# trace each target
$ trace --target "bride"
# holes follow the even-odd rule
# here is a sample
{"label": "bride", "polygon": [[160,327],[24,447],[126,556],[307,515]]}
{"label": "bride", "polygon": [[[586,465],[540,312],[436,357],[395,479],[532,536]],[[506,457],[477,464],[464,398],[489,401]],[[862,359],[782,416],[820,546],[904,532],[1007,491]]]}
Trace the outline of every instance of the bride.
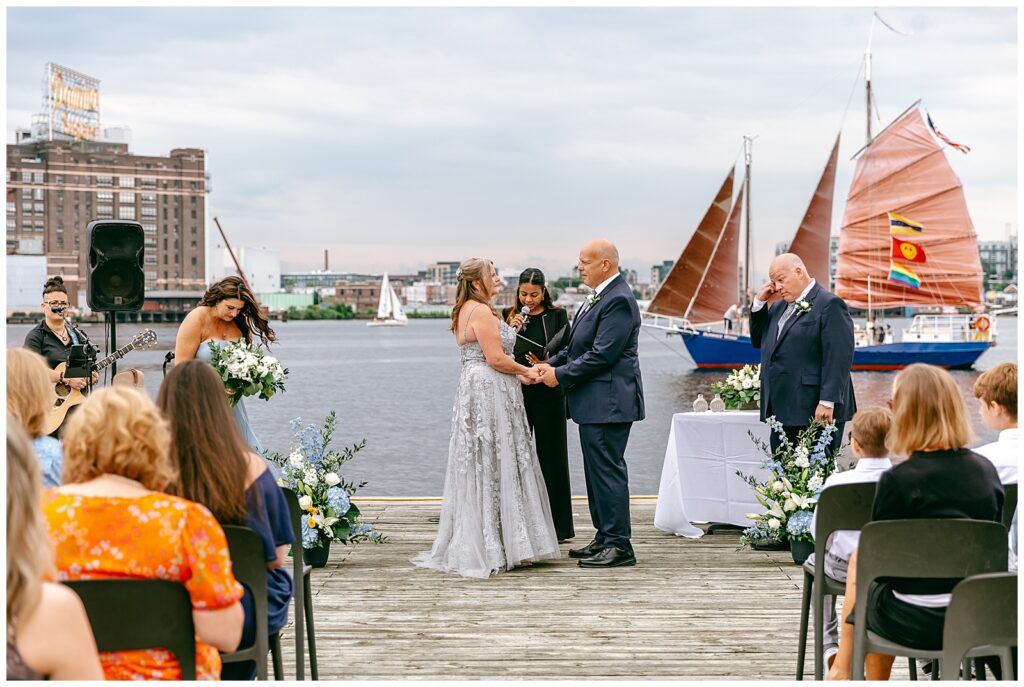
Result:
{"label": "bride", "polygon": [[453,309],[451,329],[461,352],[462,367],[453,410],[452,427],[439,530],[432,549],[412,559],[415,565],[482,579],[530,562],[558,557],[559,551],[545,485],[527,423],[520,383],[532,383],[536,377],[534,370],[516,363],[512,356],[516,332],[499,318],[490,303],[500,282],[490,261],[476,258],[463,262],[459,268],[456,304]]}

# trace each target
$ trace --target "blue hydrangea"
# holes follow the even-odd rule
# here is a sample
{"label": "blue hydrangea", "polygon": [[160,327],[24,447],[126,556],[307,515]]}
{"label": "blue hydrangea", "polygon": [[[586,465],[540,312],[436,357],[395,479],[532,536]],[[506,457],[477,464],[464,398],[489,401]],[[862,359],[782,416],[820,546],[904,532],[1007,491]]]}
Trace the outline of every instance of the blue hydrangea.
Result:
{"label": "blue hydrangea", "polygon": [[797,537],[805,534],[809,531],[812,515],[811,511],[799,511],[790,516],[786,526],[786,530],[789,535],[793,537]]}
{"label": "blue hydrangea", "polygon": [[334,512],[337,517],[343,517],[348,511],[350,507],[350,499],[348,493],[340,487],[335,486],[327,489],[326,496],[328,505]]}
{"label": "blue hydrangea", "polygon": [[372,526],[368,524],[356,524],[350,531],[350,536],[356,536],[366,534],[372,530]]}
{"label": "blue hydrangea", "polygon": [[303,516],[301,519],[301,525],[302,545],[304,549],[310,549],[315,547],[319,540],[319,533],[318,529],[309,527],[307,517]]}

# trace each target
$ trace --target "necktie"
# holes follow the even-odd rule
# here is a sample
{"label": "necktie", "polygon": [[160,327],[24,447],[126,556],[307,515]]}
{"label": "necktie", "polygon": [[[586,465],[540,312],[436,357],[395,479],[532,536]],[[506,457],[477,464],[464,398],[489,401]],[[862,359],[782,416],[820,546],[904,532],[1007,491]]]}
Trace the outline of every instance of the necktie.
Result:
{"label": "necktie", "polygon": [[782,331],[786,323],[795,312],[796,311],[796,307],[795,303],[790,303],[784,312],[781,318],[778,326],[777,335],[777,341]]}

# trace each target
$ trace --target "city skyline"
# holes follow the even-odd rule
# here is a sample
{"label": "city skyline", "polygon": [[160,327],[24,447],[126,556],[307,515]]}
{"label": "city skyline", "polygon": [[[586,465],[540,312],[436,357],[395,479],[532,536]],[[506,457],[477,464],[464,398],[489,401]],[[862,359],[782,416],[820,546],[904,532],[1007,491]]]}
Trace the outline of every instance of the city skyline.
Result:
{"label": "city skyline", "polygon": [[[855,83],[871,20],[871,8],[600,8],[425,9],[369,8],[50,8],[8,8],[7,141],[39,111],[43,65],[52,60],[100,79],[103,127],[130,126],[133,152],[142,156],[185,146],[207,150],[212,191],[208,197],[207,224],[217,215],[233,243],[276,250],[284,270],[315,269],[328,248],[333,270],[411,272],[429,262],[485,255],[501,265],[538,266],[556,277],[568,271],[582,242],[601,234],[618,243],[624,266],[646,276],[653,264],[678,257],[748,135],[755,136],[753,176],[754,274],[763,273],[776,245],[796,230],[841,122],[843,131],[833,224],[837,228],[853,168],[850,158],[864,143],[863,82]],[[880,8],[880,14],[907,37],[875,24],[873,82],[879,113],[875,133],[919,97],[941,131],[973,148],[968,156],[948,149],[981,240],[1005,239],[1007,223],[1016,229],[1016,9],[1010,8]],[[121,47],[147,35],[146,48],[126,60]]]}

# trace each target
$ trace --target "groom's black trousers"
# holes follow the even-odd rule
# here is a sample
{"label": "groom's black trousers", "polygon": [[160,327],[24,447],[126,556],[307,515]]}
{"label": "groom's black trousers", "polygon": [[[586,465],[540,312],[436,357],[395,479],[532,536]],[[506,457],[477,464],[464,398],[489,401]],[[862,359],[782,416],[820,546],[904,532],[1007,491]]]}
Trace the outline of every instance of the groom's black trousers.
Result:
{"label": "groom's black trousers", "polygon": [[591,517],[597,531],[595,539],[606,546],[616,546],[631,551],[628,476],[624,455],[632,423],[584,424],[578,425],[582,450],[588,500]]}

